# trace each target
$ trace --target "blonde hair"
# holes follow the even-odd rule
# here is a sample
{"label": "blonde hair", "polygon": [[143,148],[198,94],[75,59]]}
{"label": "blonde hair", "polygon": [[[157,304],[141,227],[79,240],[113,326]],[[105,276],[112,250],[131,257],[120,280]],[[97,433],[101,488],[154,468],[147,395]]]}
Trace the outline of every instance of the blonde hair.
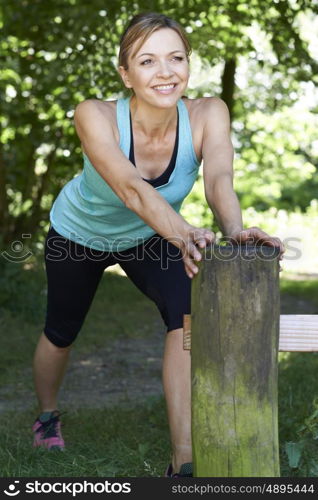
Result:
{"label": "blonde hair", "polygon": [[145,41],[148,39],[151,34],[160,29],[165,28],[169,28],[174,30],[179,35],[183,42],[188,60],[191,52],[191,47],[187,37],[183,29],[179,23],[172,19],[162,14],[151,12],[149,13],[141,13],[133,17],[125,29],[125,30],[120,39],[119,66],[123,66],[127,71],[128,67],[128,58],[133,44],[138,40],[140,41],[132,55],[133,58]]}

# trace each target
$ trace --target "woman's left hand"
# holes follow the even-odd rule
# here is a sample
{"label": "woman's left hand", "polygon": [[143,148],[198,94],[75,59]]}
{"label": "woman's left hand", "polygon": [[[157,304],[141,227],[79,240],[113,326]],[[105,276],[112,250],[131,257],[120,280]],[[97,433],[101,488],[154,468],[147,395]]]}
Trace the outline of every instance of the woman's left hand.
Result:
{"label": "woman's left hand", "polygon": [[284,251],[285,253],[285,248],[281,240],[277,237],[272,237],[265,232],[259,228],[255,227],[251,227],[243,230],[233,235],[229,238],[232,239],[240,243],[255,244],[255,245],[260,244],[266,244],[270,246],[279,247],[279,260],[282,260]]}

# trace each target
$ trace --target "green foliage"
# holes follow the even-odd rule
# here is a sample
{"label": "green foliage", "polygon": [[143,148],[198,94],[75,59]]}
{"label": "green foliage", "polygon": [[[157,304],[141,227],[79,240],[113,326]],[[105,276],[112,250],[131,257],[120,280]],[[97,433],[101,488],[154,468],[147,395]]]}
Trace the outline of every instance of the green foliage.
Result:
{"label": "green foliage", "polygon": [[288,464],[290,468],[296,468],[298,467],[303,448],[304,444],[303,442],[294,443],[292,442],[286,442],[285,445],[285,450],[288,457]]}
{"label": "green foliage", "polygon": [[316,305],[318,314],[318,288],[316,280],[295,280],[281,279],[280,282],[281,293],[287,293],[295,297],[301,296],[303,299],[307,299],[311,301]]}
{"label": "green foliage", "polygon": [[[252,207],[243,210],[243,223],[245,228],[254,226],[259,227],[270,235],[279,237],[285,245],[286,250],[282,264],[283,271],[287,273],[305,273],[309,275],[313,274],[317,275],[318,263],[317,243],[318,239],[318,200],[313,199],[304,214],[299,208],[293,212],[282,209],[278,209],[274,206],[264,211],[257,211]],[[218,239],[222,236],[204,198],[203,180],[201,176],[197,183],[185,202],[181,212],[187,221],[192,224],[203,227],[207,227],[211,229],[215,232]],[[298,287],[302,287],[302,294],[306,289],[295,280],[294,285],[296,295],[300,291]],[[308,288],[309,292],[312,286],[309,281]]]}
{"label": "green foliage", "polygon": [[198,178],[192,190],[188,196],[185,200],[180,213],[187,221],[195,226],[200,227],[205,227],[212,228],[216,233],[218,229],[215,221],[214,221],[212,213],[205,200],[204,193],[204,189],[203,176],[200,170]]}
{"label": "green foliage", "polygon": [[[302,19],[312,19],[318,8],[308,0],[274,3],[269,7],[259,0],[215,0],[190,0],[186,2],[165,0],[139,1],[132,3],[127,0],[108,2],[100,0],[88,3],[83,0],[59,0],[52,3],[39,0],[13,0],[2,4],[3,34],[0,47],[5,68],[0,74],[0,96],[2,105],[0,117],[0,227],[6,243],[25,232],[35,231],[38,238],[45,229],[51,204],[64,184],[81,170],[82,162],[79,142],[73,126],[72,119],[76,104],[87,98],[109,99],[121,96],[123,89],[116,69],[119,38],[128,19],[137,12],[153,10],[165,13],[179,20],[186,29],[196,52],[211,70],[218,67],[217,83],[212,87],[213,75],[188,93],[192,96],[219,94],[227,100],[233,117],[233,132],[237,155],[237,185],[243,207],[255,206],[260,211],[274,205],[288,209],[298,205],[304,211],[317,190],[317,150],[310,146],[317,126],[315,115],[299,115],[299,110],[290,107],[308,89],[302,86],[304,82],[317,83],[317,64],[311,54],[301,28]],[[224,69],[232,60],[236,73],[225,78]]]}
{"label": "green foliage", "polygon": [[106,24],[97,4],[87,6],[84,2],[62,1],[48,4],[38,1],[34,2],[24,1],[7,3],[4,12],[4,24],[5,40],[2,46],[8,67],[2,74],[2,126],[3,158],[6,168],[7,199],[3,203],[8,208],[3,233],[18,233],[22,229],[31,230],[39,224],[43,226],[50,205],[60,189],[80,169],[79,146],[71,119],[77,103],[87,98],[107,98],[119,89],[119,82],[116,70],[112,63],[121,26],[117,24],[110,29],[109,20]]}
{"label": "green foliage", "polygon": [[[289,108],[285,107],[278,111],[265,113],[257,110],[247,115],[243,130],[240,134],[235,163],[236,172],[235,185],[243,209],[254,205],[256,210],[265,210],[272,206],[289,210],[300,207],[304,212],[313,198],[317,198],[315,187],[318,181],[317,167],[318,163],[318,149],[314,148],[318,117],[308,111],[299,109],[299,104]],[[235,122],[233,126],[238,127],[240,122]]]}
{"label": "green foliage", "polygon": [[0,313],[4,310],[9,311],[14,315],[18,314],[22,318],[29,321],[35,321],[40,315],[44,315],[46,303],[46,289],[44,275],[44,271],[40,265],[35,262],[30,268],[23,270],[22,264],[12,263],[8,262],[1,258],[0,261]]}

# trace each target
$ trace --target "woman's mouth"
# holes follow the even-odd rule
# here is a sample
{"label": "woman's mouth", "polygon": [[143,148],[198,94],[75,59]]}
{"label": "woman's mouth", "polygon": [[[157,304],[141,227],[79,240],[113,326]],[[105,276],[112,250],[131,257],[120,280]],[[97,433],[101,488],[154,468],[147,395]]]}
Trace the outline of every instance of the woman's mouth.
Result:
{"label": "woman's mouth", "polygon": [[177,85],[178,84],[164,84],[153,87],[154,90],[162,94],[169,94],[173,92]]}

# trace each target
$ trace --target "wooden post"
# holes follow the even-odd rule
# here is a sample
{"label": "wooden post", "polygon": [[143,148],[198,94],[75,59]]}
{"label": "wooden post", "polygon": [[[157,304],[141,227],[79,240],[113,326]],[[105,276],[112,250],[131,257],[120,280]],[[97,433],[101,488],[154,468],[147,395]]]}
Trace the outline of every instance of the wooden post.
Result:
{"label": "wooden post", "polygon": [[192,284],[191,328],[192,380],[192,428],[194,477],[276,477],[280,475],[279,466],[277,400],[277,371],[280,309],[278,250],[268,246],[221,246],[213,245],[203,251],[204,256],[199,265],[200,269]]}

